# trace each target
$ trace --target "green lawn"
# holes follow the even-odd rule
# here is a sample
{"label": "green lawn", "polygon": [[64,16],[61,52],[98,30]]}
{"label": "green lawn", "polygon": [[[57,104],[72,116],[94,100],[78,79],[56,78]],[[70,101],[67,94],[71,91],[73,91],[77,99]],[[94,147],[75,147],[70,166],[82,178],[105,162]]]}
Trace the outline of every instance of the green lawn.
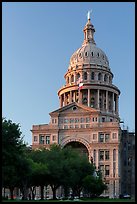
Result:
{"label": "green lawn", "polygon": [[21,200],[3,200],[3,202],[135,202],[135,200],[131,199],[112,199],[106,198],[100,199],[102,198],[98,198],[94,199],[83,199],[85,200],[80,199],[79,201],[67,200],[41,200],[43,201],[39,200],[31,201],[32,200],[28,201],[30,200],[25,201]]}

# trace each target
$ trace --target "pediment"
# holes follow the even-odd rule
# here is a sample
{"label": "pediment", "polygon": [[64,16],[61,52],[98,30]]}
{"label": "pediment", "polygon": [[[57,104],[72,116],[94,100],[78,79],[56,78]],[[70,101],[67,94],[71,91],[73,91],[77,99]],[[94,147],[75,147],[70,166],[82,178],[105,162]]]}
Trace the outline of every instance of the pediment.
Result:
{"label": "pediment", "polygon": [[58,114],[57,115],[62,113],[66,114],[64,113],[83,113],[81,112],[86,113],[99,113],[99,110],[98,110],[94,108],[89,107],[85,105],[74,102],[72,103],[67,105],[54,111],[50,113],[50,115],[54,115]]}

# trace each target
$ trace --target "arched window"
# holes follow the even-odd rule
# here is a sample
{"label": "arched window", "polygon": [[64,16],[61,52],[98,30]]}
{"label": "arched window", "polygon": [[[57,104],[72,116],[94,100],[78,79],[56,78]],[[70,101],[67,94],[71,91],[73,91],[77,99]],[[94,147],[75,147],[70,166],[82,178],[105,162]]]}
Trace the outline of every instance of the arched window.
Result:
{"label": "arched window", "polygon": [[69,83],[69,77],[67,77],[67,83]]}
{"label": "arched window", "polygon": [[91,100],[91,107],[94,107],[95,103],[94,97],[92,97]]}
{"label": "arched window", "polygon": [[79,53],[79,57],[81,58],[82,57],[82,53]]}
{"label": "arched window", "polygon": [[91,52],[92,58],[93,56],[93,52]]}
{"label": "arched window", "polygon": [[86,106],[87,102],[87,98],[85,98],[87,97],[83,98],[83,104],[85,104]]}
{"label": "arched window", "polygon": [[107,80],[107,75],[105,73],[104,78],[105,83]]}
{"label": "arched window", "polygon": [[80,77],[80,74],[78,72],[76,75],[76,79],[77,81]]}
{"label": "arched window", "polygon": [[88,73],[84,72],[84,80],[87,80],[87,74]]}
{"label": "arched window", "polygon": [[109,76],[109,83],[112,83],[112,78],[113,77]]}
{"label": "arched window", "polygon": [[74,82],[74,75],[71,75],[71,82]]}
{"label": "arched window", "polygon": [[91,74],[91,80],[94,80],[95,75],[93,71]]}
{"label": "arched window", "polygon": [[88,55],[88,52],[85,52],[85,57],[89,56]]}
{"label": "arched window", "polygon": [[100,72],[98,75],[98,81],[99,79],[100,81],[102,76]]}

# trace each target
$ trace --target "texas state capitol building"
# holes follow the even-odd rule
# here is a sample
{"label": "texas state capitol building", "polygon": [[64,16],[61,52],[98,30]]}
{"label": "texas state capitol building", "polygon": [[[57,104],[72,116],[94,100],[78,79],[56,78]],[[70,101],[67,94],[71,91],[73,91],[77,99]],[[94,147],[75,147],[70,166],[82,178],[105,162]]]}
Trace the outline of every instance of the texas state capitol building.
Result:
{"label": "texas state capitol building", "polygon": [[90,20],[90,16],[88,14],[88,19],[83,31],[84,31],[84,40],[80,48],[75,51],[71,57],[68,69],[64,76],[65,80],[65,84],[58,90],[58,94],[60,103],[60,108],[50,113],[49,114],[51,118],[49,124],[35,125],[32,126],[32,149],[34,149],[42,147],[49,148],[50,144],[56,143],[61,145],[63,147],[70,145],[87,154],[90,160],[92,158],[97,170],[101,170],[106,184],[108,185],[108,189],[102,194],[111,197],[118,197],[120,193],[119,156],[120,130],[120,125],[119,112],[118,108],[120,91],[113,83],[113,73],[112,73],[109,65],[109,61],[105,53],[101,49],[97,47],[94,38],[95,29]]}

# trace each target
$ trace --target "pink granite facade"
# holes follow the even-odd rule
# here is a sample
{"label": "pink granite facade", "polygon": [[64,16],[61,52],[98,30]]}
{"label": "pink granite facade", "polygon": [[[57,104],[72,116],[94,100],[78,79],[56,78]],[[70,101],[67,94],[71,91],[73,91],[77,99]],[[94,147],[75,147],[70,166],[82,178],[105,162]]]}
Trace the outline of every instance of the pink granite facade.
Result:
{"label": "pink granite facade", "polygon": [[65,85],[60,88],[58,92],[60,108],[50,113],[50,120],[49,124],[32,125],[32,148],[35,149],[42,147],[49,148],[52,143],[60,144],[63,148],[67,145],[73,145],[77,143],[77,147],[81,148],[82,151],[86,153],[90,160],[92,156],[97,171],[99,168],[103,173],[103,178],[108,186],[108,190],[102,194],[111,197],[118,197],[120,193],[120,189],[119,148],[121,130],[120,128],[119,109],[118,111],[120,90],[113,84],[113,74],[110,68],[108,59],[105,53],[101,49],[97,47],[94,38],[95,29],[89,18],[83,30],[84,32],[84,40],[82,45],[71,57],[67,72],[65,74]]}

